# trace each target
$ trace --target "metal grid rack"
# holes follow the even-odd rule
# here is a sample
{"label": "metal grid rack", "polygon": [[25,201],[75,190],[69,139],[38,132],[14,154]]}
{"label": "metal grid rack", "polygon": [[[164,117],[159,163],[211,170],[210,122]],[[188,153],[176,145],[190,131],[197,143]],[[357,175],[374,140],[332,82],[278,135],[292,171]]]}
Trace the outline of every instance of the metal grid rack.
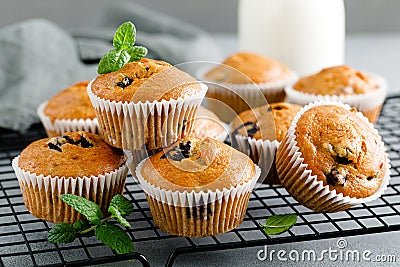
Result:
{"label": "metal grid rack", "polygon": [[[390,185],[384,195],[371,203],[361,205],[343,212],[328,214],[314,212],[297,203],[281,186],[260,185],[252,194],[244,222],[236,229],[218,236],[202,238],[186,238],[167,235],[156,227],[152,220],[146,199],[140,188],[131,176],[128,177],[124,195],[134,203],[135,211],[128,219],[132,226],[128,232],[134,244],[146,241],[158,240],[159,246],[163,246],[163,240],[172,239],[178,244],[183,240],[188,246],[173,248],[165,265],[171,267],[177,256],[189,253],[220,250],[313,240],[394,231],[400,230],[400,96],[394,96],[387,99],[377,126],[386,144],[392,167],[392,177]],[[44,131],[40,125],[36,125],[25,135],[5,130],[0,130],[0,266],[12,266],[16,262],[21,266],[81,266],[135,259],[141,262],[143,266],[151,266],[142,254],[117,255],[94,238],[80,238],[69,244],[52,244],[47,242],[47,232],[52,225],[34,217],[26,210],[18,183],[11,166],[11,160],[25,147],[31,142],[45,136]],[[294,227],[286,233],[276,236],[267,236],[259,225],[264,222],[267,215],[293,213],[298,215],[298,221]]]}

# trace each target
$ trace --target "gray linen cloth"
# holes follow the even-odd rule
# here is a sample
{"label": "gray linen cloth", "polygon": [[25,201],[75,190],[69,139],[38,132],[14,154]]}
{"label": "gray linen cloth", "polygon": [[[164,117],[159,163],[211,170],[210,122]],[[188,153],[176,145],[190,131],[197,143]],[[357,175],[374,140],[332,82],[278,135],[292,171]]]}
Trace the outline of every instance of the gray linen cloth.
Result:
{"label": "gray linen cloth", "polygon": [[[97,74],[97,64],[85,64],[85,62],[94,62],[111,47],[112,38],[116,28],[125,21],[130,20],[137,26],[137,44],[146,46],[150,52],[148,57],[164,60],[174,65],[187,62],[200,60],[207,61],[221,61],[220,52],[213,40],[206,32],[197,27],[131,3],[127,3],[123,5],[114,5],[100,12],[101,20],[98,27],[76,29],[67,32],[51,22],[43,19],[34,19],[25,21],[0,29],[0,128],[7,128],[22,132],[26,131],[32,124],[39,121],[36,114],[36,108],[42,102],[68,86],[80,81],[93,79]],[[187,64],[183,69],[194,74],[196,65]]]}

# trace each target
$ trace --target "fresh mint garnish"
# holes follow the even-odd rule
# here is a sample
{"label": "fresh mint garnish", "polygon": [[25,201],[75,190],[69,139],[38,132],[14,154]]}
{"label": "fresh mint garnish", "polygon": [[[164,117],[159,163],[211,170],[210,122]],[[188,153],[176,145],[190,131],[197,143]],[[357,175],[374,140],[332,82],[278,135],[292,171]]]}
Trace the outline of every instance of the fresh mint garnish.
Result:
{"label": "fresh mint garnish", "polygon": [[131,58],[130,57],[130,62],[137,61],[138,61],[142,58],[146,56],[148,52],[147,48],[142,46],[135,46],[128,50],[127,50]]}
{"label": "fresh mint garnish", "polygon": [[126,216],[132,213],[133,211],[133,206],[131,202],[123,196],[121,195],[117,195],[112,198],[108,211],[111,213],[110,209],[112,208],[119,211],[122,216]]}
{"label": "fresh mint garnish", "polygon": [[58,224],[52,228],[49,232],[48,237],[48,241],[52,243],[68,243],[73,241],[76,237],[76,233],[74,229],[71,225],[64,222]]}
{"label": "fresh mint garnish", "polygon": [[132,253],[134,250],[132,242],[127,233],[118,226],[110,222],[111,219],[115,219],[115,221],[128,228],[131,226],[125,217],[129,215],[133,212],[133,206],[131,202],[122,195],[115,195],[112,199],[108,210],[112,215],[103,219],[103,214],[97,204],[82,197],[70,194],[65,194],[60,197],[64,202],[72,207],[86,217],[86,219],[82,219],[77,221],[71,225],[63,222],[54,226],[48,233],[48,241],[54,243],[66,243],[74,241],[79,236],[85,236],[87,237],[95,235],[99,240],[119,254]]}
{"label": "fresh mint garnish", "polygon": [[293,227],[297,220],[297,215],[293,214],[285,214],[281,215],[275,215],[271,216],[266,219],[266,223],[265,225],[261,224],[263,228],[265,233],[269,235],[275,235],[280,234],[288,230],[292,227]]}
{"label": "fresh mint garnish", "polygon": [[[109,52],[102,57],[99,63],[98,68],[98,72],[99,74],[111,72],[116,71],[123,67],[129,60],[131,56],[129,54],[126,50],[116,51],[118,50],[110,50]],[[104,72],[100,72],[100,70],[104,70]]]}
{"label": "fresh mint garnish", "polygon": [[104,216],[99,206],[93,202],[79,196],[71,194],[64,194],[59,197],[67,204],[86,217],[87,220],[91,223],[96,225],[100,224],[101,220]]}
{"label": "fresh mint garnish", "polygon": [[133,23],[129,22],[125,22],[119,27],[115,33],[113,40],[113,46],[114,46],[116,50],[126,49],[130,49],[134,45],[136,37],[136,29]]}
{"label": "fresh mint garnish", "polygon": [[81,219],[73,223],[72,227],[73,227],[76,232],[82,231],[83,230],[89,227],[90,227],[90,223],[85,219]]}
{"label": "fresh mint garnish", "polygon": [[129,228],[130,226],[129,222],[123,217],[126,216],[132,213],[133,211],[133,206],[126,198],[121,195],[116,195],[112,200],[108,209],[108,212],[122,225]]}
{"label": "fresh mint garnish", "polygon": [[98,73],[102,74],[115,71],[120,69],[128,62],[138,61],[142,58],[147,55],[148,51],[147,48],[140,46],[134,46],[136,39],[136,29],[133,23],[128,21],[124,23],[117,29],[113,39],[113,44],[114,48],[104,55],[100,61],[98,67]]}
{"label": "fresh mint garnish", "polygon": [[96,226],[95,233],[96,237],[106,245],[113,249],[119,254],[124,254],[133,252],[134,250],[132,242],[128,235],[120,228],[108,222],[105,222],[97,227]]}

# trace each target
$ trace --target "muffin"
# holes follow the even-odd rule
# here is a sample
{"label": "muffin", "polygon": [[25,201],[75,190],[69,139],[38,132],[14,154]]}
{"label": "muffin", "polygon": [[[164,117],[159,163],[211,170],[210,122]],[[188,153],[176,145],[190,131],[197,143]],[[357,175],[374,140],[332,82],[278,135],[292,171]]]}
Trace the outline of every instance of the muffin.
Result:
{"label": "muffin", "polygon": [[141,162],[136,169],[136,174],[142,187],[145,192],[155,224],[164,231],[170,234],[191,237],[211,236],[226,232],[238,226],[243,221],[252,189],[260,174],[260,170],[247,156],[225,144],[209,137],[202,140],[191,137],[187,137],[179,141],[162,151]]}
{"label": "muffin", "polygon": [[316,102],[305,107],[297,114],[291,125],[285,138],[278,149],[276,162],[278,174],[282,183],[290,194],[303,205],[317,212],[333,212],[345,210],[355,205],[371,201],[379,197],[387,187],[390,177],[390,167],[383,141],[371,123],[359,112],[347,105],[337,102]]}
{"label": "muffin", "polygon": [[210,137],[222,142],[225,141],[228,134],[225,128],[225,124],[221,121],[215,113],[201,106],[200,106],[197,111],[195,118],[193,122],[193,130],[191,136],[199,139],[203,139],[206,137]]}
{"label": "muffin", "polygon": [[37,113],[49,137],[58,136],[65,132],[74,131],[85,131],[93,133],[99,133],[99,125],[93,108],[87,93],[87,88],[89,81],[82,81],[71,86],[63,90],[48,100],[42,103],[37,109]]}
{"label": "muffin", "polygon": [[152,150],[166,147],[172,143],[190,133],[192,129],[191,123],[186,123],[192,120],[207,90],[207,86],[201,84],[190,75],[162,61],[143,58],[139,61],[127,63],[119,70],[97,76],[88,86],[88,93],[98,118],[104,140],[112,146],[129,150]]}
{"label": "muffin", "polygon": [[322,70],[318,73],[300,78],[293,86],[289,86],[285,88],[288,102],[304,105],[316,101],[324,100],[329,101],[338,101],[348,104],[364,114],[372,123],[376,122],[379,116],[386,95],[387,87],[386,83],[383,78],[375,74],[369,74],[358,71],[347,65],[341,65],[328,68]]}
{"label": "muffin", "polygon": [[231,55],[221,64],[207,72],[202,79],[214,83],[214,86],[211,85],[206,97],[218,100],[206,105],[213,111],[217,112],[224,121],[228,122],[232,120],[234,115],[222,111],[219,101],[224,103],[234,110],[235,115],[245,110],[270,103],[281,102],[285,99],[284,86],[296,80],[296,75],[285,65],[277,61],[268,58],[262,55],[248,52],[239,52]]}
{"label": "muffin", "polygon": [[123,152],[106,144],[99,135],[81,131],[79,132],[68,132],[61,136],[37,140],[24,149],[13,161],[12,165],[18,179],[26,206],[29,212],[38,218],[55,223],[65,222],[72,223],[83,216],[59,199],[61,194],[73,194],[81,196],[97,203],[105,213],[113,196],[123,192],[128,169],[125,163]]}
{"label": "muffin", "polygon": [[244,111],[235,117],[231,124],[231,138],[233,146],[250,157],[253,161],[259,165],[262,171],[260,182],[271,184],[281,184],[276,172],[275,157],[276,151],[280,143],[283,139],[293,119],[303,106],[279,102]]}

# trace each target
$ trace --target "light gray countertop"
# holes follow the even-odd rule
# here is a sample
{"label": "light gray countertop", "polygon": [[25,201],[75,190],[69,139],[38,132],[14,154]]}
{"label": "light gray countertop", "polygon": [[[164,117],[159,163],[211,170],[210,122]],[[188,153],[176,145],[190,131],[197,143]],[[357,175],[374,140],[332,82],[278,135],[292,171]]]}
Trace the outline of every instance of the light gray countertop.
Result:
{"label": "light gray countertop", "polygon": [[[265,247],[258,247],[181,255],[175,260],[175,266],[299,266],[398,266],[400,261],[400,231],[349,237],[345,238],[348,250],[357,250],[360,254],[368,250],[372,253],[370,259],[378,255],[394,255],[398,263],[385,263],[362,260],[358,261],[332,260],[326,255],[323,261],[315,262],[305,261],[279,260],[275,253],[272,261],[269,258],[261,262],[257,257],[257,253]],[[346,63],[358,69],[376,73],[384,77],[388,81],[389,95],[400,94],[400,86],[399,69],[397,65],[400,60],[400,34],[381,33],[383,34],[362,34],[347,36],[346,47]],[[164,266],[169,254],[173,249],[187,244],[179,244],[174,240],[169,240],[135,243],[135,249],[145,255],[153,266]],[[307,250],[313,250],[318,253],[324,250],[338,249],[337,244],[339,237],[330,239],[284,244],[270,245],[266,248],[269,252],[283,250],[288,253],[292,250],[302,251]],[[224,54],[229,55],[237,50],[236,36],[231,35],[216,35],[215,37]],[[103,266],[132,266],[127,263],[116,263]]]}

